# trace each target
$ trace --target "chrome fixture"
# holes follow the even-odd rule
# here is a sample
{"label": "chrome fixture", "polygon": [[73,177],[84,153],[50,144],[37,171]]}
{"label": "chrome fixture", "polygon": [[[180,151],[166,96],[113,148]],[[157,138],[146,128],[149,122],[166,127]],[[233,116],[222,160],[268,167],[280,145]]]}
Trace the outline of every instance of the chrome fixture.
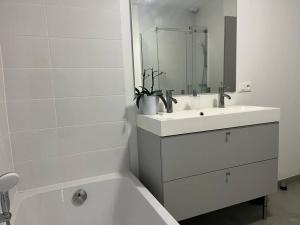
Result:
{"label": "chrome fixture", "polygon": [[72,198],[72,202],[74,206],[81,206],[87,199],[87,194],[85,190],[81,189],[78,190],[74,193]]}
{"label": "chrome fixture", "polygon": [[192,94],[194,97],[197,97],[197,90],[193,89]]}
{"label": "chrome fixture", "polygon": [[18,183],[19,179],[19,175],[15,173],[7,173],[0,176],[0,194],[1,208],[2,212],[0,215],[0,223],[5,223],[8,225],[10,225],[10,221],[12,216],[10,212],[10,205],[9,190],[11,189]]}
{"label": "chrome fixture", "polygon": [[174,97],[173,99],[172,92],[175,90],[167,90],[166,93],[166,107],[167,113],[172,113],[173,111],[173,101],[176,105],[177,103],[177,101]]}
{"label": "chrome fixture", "polygon": [[231,97],[231,96],[225,93],[225,87],[222,85],[223,86],[219,87],[219,103],[218,107],[221,108],[225,108],[225,98],[228,98],[230,101]]}
{"label": "chrome fixture", "polygon": [[190,26],[188,29],[173,28],[171,27],[159,27],[155,26],[155,31],[161,31],[159,30],[164,31],[171,31],[187,33],[192,33],[193,31]]}

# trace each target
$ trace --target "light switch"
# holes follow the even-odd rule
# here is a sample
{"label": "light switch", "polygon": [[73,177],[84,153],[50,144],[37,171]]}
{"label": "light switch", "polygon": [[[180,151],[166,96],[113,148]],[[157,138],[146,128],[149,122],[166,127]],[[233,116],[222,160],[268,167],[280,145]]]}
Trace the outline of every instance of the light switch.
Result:
{"label": "light switch", "polygon": [[252,90],[252,85],[250,81],[244,81],[246,82],[241,82],[239,87],[239,91],[240,93],[247,92],[251,92]]}

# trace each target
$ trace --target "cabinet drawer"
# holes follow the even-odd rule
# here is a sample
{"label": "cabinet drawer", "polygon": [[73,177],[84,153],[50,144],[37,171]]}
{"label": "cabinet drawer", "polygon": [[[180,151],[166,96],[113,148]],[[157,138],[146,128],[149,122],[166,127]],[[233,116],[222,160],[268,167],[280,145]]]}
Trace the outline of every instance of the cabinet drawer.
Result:
{"label": "cabinet drawer", "polygon": [[178,220],[182,220],[239,203],[267,195],[276,191],[277,189],[277,160],[267,160],[269,161],[260,162],[233,168],[181,179],[164,183],[164,205],[169,212]]}
{"label": "cabinet drawer", "polygon": [[276,158],[278,157],[278,123],[270,123],[272,124],[267,124],[244,127],[213,131],[175,136],[163,138],[161,142],[163,178],[164,181],[170,181],[176,179],[223,169],[230,167],[242,165],[265,160]]}

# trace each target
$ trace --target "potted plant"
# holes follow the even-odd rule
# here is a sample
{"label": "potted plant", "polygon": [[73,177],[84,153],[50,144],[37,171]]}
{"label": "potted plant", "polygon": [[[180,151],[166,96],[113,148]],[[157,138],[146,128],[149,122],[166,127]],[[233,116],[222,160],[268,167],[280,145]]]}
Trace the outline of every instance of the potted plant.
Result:
{"label": "potted plant", "polygon": [[[149,70],[144,69],[142,77],[142,82],[141,91],[137,88],[135,88],[135,94],[136,106],[140,109],[143,114],[149,115],[153,115],[158,113],[159,105],[159,100],[160,98],[166,107],[166,100],[164,99],[162,90],[154,90],[154,84],[155,78],[159,76],[164,74],[163,72],[159,73],[157,72],[159,71],[154,71],[153,68],[147,69]],[[145,80],[151,76],[151,85],[150,90],[145,87]],[[151,73],[151,75],[147,74],[147,73],[150,69]]]}

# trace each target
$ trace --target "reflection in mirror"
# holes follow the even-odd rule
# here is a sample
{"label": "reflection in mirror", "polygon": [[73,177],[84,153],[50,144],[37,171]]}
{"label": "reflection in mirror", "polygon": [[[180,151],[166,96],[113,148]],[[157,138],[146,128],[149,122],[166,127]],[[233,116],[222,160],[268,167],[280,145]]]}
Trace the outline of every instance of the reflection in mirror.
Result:
{"label": "reflection in mirror", "polygon": [[[142,86],[142,75],[143,71],[152,68],[157,71],[165,74],[156,78],[154,82],[155,89],[164,90],[162,91],[173,89],[175,94],[191,94],[196,91],[198,93],[214,93],[218,92],[218,88],[223,84],[231,92],[235,91],[236,87],[236,16],[237,0],[131,0],[132,24],[132,31],[134,55],[135,81],[135,87]],[[145,79],[145,86],[150,88],[151,79]]]}

